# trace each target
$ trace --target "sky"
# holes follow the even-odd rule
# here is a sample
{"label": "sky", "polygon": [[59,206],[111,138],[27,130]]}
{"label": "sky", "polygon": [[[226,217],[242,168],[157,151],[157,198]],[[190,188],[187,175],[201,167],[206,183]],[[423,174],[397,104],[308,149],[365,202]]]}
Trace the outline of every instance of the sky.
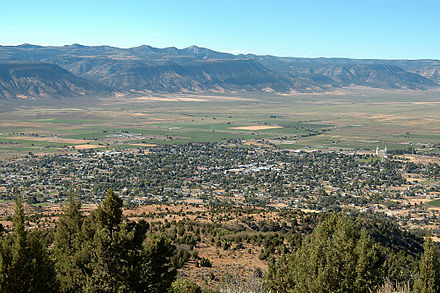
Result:
{"label": "sky", "polygon": [[0,45],[14,45],[26,43],[41,45],[64,45],[76,43],[87,45],[107,45],[119,47],[132,47],[142,45],[157,47],[175,47],[182,48],[194,45],[205,47],[218,51],[234,53],[253,53],[263,55],[306,57],[335,57],[401,59],[440,59],[440,0],[432,0],[272,0],[268,1],[228,0],[181,0],[177,1],[159,0],[59,0],[55,1],[41,0],[0,0]]}

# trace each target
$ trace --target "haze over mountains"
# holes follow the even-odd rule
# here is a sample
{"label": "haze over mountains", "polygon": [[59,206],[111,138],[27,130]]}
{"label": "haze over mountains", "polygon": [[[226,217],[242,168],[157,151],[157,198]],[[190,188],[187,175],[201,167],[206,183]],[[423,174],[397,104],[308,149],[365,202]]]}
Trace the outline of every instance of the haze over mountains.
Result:
{"label": "haze over mountains", "polygon": [[25,44],[17,46],[0,46],[0,98],[4,99],[45,97],[56,98],[80,96],[108,96],[118,93],[157,92],[163,93],[200,92],[275,92],[279,93],[327,91],[343,87],[359,86],[386,89],[415,89],[422,90],[440,87],[440,60],[387,60],[332,58],[298,58],[249,55],[232,55],[194,46],[182,49],[172,47],[162,49],[144,46],[125,49],[107,46],[83,46],[77,44],[59,47],[47,46],[38,46]]}

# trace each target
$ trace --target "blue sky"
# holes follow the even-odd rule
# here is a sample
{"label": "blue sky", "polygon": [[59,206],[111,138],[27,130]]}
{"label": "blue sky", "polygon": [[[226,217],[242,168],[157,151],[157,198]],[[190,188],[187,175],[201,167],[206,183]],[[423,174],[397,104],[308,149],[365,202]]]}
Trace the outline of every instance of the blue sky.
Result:
{"label": "blue sky", "polygon": [[123,47],[131,47],[146,44],[156,47],[174,46],[180,48],[197,45],[220,51],[236,52],[247,52],[282,56],[335,57],[405,59],[416,59],[425,58],[440,59],[440,1],[416,0],[412,1],[400,0],[320,0],[284,0],[258,1],[238,0],[206,1],[128,0],[60,0],[56,1],[38,0],[0,0],[0,45],[27,43],[49,45],[62,45],[76,43],[88,45],[109,45]]}

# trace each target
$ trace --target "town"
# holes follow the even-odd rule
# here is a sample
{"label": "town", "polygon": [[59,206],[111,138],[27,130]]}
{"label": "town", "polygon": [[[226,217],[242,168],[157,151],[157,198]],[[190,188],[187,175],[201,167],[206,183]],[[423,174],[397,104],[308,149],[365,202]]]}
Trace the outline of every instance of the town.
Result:
{"label": "town", "polygon": [[267,207],[277,211],[288,210],[299,210],[307,212],[322,212],[348,210],[383,213],[393,218],[402,226],[415,230],[430,229],[434,235],[440,235],[437,200],[440,196],[440,167],[433,157],[429,163],[415,163],[408,157],[383,151],[361,152],[302,150],[286,150],[263,144],[245,144],[238,141],[223,144],[211,143],[196,143],[152,146],[133,149],[118,149],[109,151],[89,150],[62,154],[28,155],[18,159],[0,161],[0,197],[6,202],[15,200],[15,194],[19,193],[27,203],[38,206],[63,204],[70,189],[80,194],[83,203],[99,204],[110,187],[124,199],[127,206],[135,206],[153,204],[179,204],[202,205],[223,204],[235,206]]}

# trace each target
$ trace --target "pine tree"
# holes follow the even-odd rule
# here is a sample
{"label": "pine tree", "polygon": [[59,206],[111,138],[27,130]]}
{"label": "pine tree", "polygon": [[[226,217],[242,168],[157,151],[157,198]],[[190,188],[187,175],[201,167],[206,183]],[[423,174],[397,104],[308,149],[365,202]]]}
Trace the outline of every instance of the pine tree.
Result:
{"label": "pine tree", "polygon": [[20,196],[17,196],[16,206],[13,218],[13,233],[12,260],[11,270],[12,269],[11,281],[10,285],[12,290],[18,292],[22,290],[25,292],[31,289],[32,275],[31,277],[32,269],[32,263],[30,259],[29,250],[27,243],[27,234],[25,230],[25,223],[23,207]]}
{"label": "pine tree", "polygon": [[269,289],[275,292],[367,292],[379,285],[383,278],[383,268],[385,260],[379,249],[363,230],[358,228],[353,220],[342,214],[337,214],[331,216],[316,227],[312,234],[303,241],[301,245],[290,254],[281,256],[278,261],[271,260],[269,264],[269,271],[267,282]]}
{"label": "pine tree", "polygon": [[90,216],[83,226],[83,235],[84,239],[90,237],[91,240],[85,246],[86,251],[89,251],[89,261],[87,265],[88,273],[84,291],[113,292],[149,292],[148,287],[149,278],[147,278],[148,264],[143,246],[148,226],[146,222],[142,221],[138,223],[131,222],[123,219],[122,210],[122,199],[109,189],[103,202]]}
{"label": "pine tree", "polygon": [[359,292],[367,292],[376,288],[383,280],[384,273],[383,258],[381,250],[377,243],[374,243],[371,239],[367,234],[366,230],[362,229],[354,251],[355,255],[357,255],[357,260],[355,270],[356,275],[354,283],[354,287],[358,289]]}
{"label": "pine tree", "polygon": [[430,236],[425,237],[424,252],[420,260],[419,265],[420,273],[419,278],[415,281],[415,291],[421,293],[429,293],[440,292],[440,256],[439,249],[433,242]]}
{"label": "pine tree", "polygon": [[30,233],[25,230],[25,218],[21,199],[18,195],[13,221],[13,230],[12,239],[3,246],[2,253],[2,267],[1,272],[2,274],[0,288],[2,292],[57,292],[57,284],[55,276],[55,271],[47,250],[41,239],[42,239],[40,231]]}
{"label": "pine tree", "polygon": [[101,205],[90,215],[90,221],[86,224],[91,225],[93,236],[91,244],[91,254],[90,261],[87,265],[91,274],[87,280],[87,288],[93,291],[108,292],[112,292],[118,288],[126,291],[127,289],[124,283],[124,259],[123,255],[127,247],[121,247],[118,235],[121,230],[122,218],[122,200],[110,189]]}
{"label": "pine tree", "polygon": [[82,242],[80,236],[81,229],[83,221],[83,216],[80,210],[81,208],[81,204],[78,198],[71,192],[69,192],[67,204],[64,208],[64,212],[60,217],[58,221],[55,236],[54,251],[54,255],[57,261],[55,266],[57,273],[57,277],[60,283],[60,290],[63,292],[79,292],[84,281],[84,264],[80,254]]}
{"label": "pine tree", "polygon": [[171,262],[171,258],[175,253],[175,248],[168,240],[163,237],[155,236],[153,235],[148,241],[145,247],[145,254],[144,256],[145,262],[143,266],[146,274],[143,276],[149,292],[166,292],[171,286],[177,273]]}

